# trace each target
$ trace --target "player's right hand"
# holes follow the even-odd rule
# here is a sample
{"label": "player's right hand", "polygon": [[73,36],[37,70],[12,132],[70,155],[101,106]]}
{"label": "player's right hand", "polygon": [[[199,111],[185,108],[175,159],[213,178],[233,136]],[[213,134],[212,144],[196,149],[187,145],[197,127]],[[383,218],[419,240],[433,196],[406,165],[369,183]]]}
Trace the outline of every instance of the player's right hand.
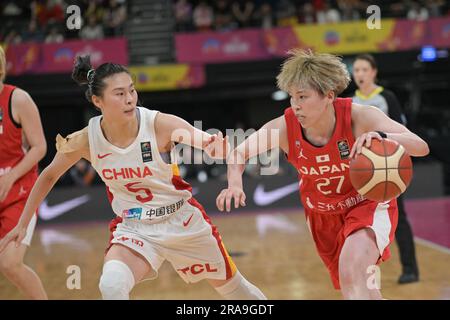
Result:
{"label": "player's right hand", "polygon": [[6,233],[5,237],[0,240],[0,255],[10,242],[14,241],[15,243],[15,247],[18,248],[22,242],[26,235],[26,228],[21,227],[19,223],[18,225],[7,234]]}
{"label": "player's right hand", "polygon": [[235,208],[239,208],[239,206],[244,206],[246,205],[245,200],[246,200],[246,196],[242,188],[236,187],[230,187],[222,190],[218,196],[216,200],[216,204],[218,209],[222,212],[225,208],[227,212],[230,212],[231,208],[231,204],[232,198],[234,201],[234,206]]}

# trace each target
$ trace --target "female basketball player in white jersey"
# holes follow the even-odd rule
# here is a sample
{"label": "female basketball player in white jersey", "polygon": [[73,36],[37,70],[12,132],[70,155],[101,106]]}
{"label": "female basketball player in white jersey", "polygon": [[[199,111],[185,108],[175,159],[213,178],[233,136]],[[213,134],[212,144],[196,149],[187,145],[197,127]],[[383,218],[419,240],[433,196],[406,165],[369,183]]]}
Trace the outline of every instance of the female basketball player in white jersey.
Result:
{"label": "female basketball player in white jersey", "polygon": [[212,136],[193,127],[185,121],[175,116],[137,107],[137,96],[130,73],[121,65],[106,63],[93,70],[89,57],[77,58],[72,76],[79,84],[88,84],[86,97],[101,111],[102,115],[91,119],[87,127],[64,138],[57,136],[57,153],[51,164],[44,170],[35,184],[18,225],[0,243],[0,252],[10,240],[19,243],[25,237],[27,225],[38,206],[45,198],[61,175],[82,158],[89,160],[108,188],[112,208],[117,217],[112,224],[114,232],[111,237],[111,244],[107,251],[99,287],[104,299],[129,299],[129,293],[136,283],[148,277],[155,277],[160,266],[166,258],[185,282],[196,282],[205,278],[225,299],[266,299],[261,291],[245,279],[237,270],[226,250],[219,234],[201,206],[192,196],[190,186],[180,178],[176,164],[171,163],[170,153],[175,142],[179,142],[204,150],[211,158],[224,158],[228,143],[220,134]]}

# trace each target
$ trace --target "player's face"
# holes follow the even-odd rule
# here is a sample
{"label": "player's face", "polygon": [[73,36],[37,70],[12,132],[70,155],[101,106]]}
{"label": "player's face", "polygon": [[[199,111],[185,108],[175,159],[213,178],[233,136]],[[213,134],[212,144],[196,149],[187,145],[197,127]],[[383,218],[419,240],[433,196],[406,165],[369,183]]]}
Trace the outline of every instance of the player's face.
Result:
{"label": "player's face", "polygon": [[368,61],[360,59],[359,59],[354,62],[353,67],[353,77],[356,83],[359,88],[370,85],[374,84],[376,76],[377,70],[373,68],[372,67]]}
{"label": "player's face", "polygon": [[315,90],[311,89],[299,88],[294,88],[289,91],[291,98],[291,106],[298,120],[301,124],[303,128],[311,127],[320,119],[324,112],[327,106],[333,101],[334,96],[331,92],[329,95],[324,96]]}
{"label": "player's face", "polygon": [[109,118],[116,119],[123,119],[127,120],[135,117],[138,96],[131,78],[129,74],[124,72],[116,74],[104,79],[106,86],[104,90],[103,95],[99,100],[99,101],[103,115]]}

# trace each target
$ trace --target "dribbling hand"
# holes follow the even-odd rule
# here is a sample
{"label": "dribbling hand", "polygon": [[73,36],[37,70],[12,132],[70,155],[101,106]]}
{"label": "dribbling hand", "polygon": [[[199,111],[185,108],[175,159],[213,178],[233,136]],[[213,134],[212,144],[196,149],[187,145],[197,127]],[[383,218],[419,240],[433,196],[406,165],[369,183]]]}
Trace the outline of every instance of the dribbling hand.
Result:
{"label": "dribbling hand", "polygon": [[371,140],[374,138],[380,140],[378,141],[382,141],[383,138],[381,137],[379,133],[372,131],[370,132],[364,133],[356,139],[355,143],[353,145],[352,149],[350,153],[350,159],[357,155],[357,154],[361,154],[362,150],[362,147],[365,146],[366,148],[370,148],[371,144]]}

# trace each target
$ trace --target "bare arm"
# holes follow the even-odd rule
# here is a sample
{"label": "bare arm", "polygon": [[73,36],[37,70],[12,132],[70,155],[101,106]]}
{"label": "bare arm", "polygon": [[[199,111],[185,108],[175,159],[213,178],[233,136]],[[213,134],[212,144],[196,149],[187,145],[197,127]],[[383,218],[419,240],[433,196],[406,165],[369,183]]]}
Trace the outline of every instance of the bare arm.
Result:
{"label": "bare arm", "polygon": [[216,199],[216,203],[219,210],[223,212],[225,204],[227,212],[231,210],[231,199],[234,199],[235,208],[245,205],[245,196],[243,189],[242,175],[245,169],[245,164],[248,159],[278,147],[282,149],[285,153],[289,152],[286,124],[284,116],[281,116],[268,122],[256,132],[251,135],[231,152],[227,159],[228,169],[227,173],[228,183],[228,188],[223,190]]}
{"label": "bare arm", "polygon": [[10,241],[15,241],[18,246],[26,235],[26,229],[33,215],[42,201],[43,201],[59,178],[82,157],[89,158],[89,149],[83,148],[68,152],[71,147],[66,145],[62,147],[63,152],[58,151],[53,160],[43,171],[39,176],[28,198],[22,214],[16,227],[7,234],[4,238],[0,240],[0,254]]}
{"label": "bare arm", "polygon": [[161,113],[158,113],[155,119],[155,130],[157,134],[158,145],[164,148],[164,151],[169,151],[172,142],[182,143],[204,151],[212,158],[222,159],[226,156],[228,149],[228,139],[223,139],[222,134],[212,135],[199,129],[194,127],[185,120],[173,115]]}
{"label": "bare arm", "polygon": [[387,138],[394,140],[401,144],[411,156],[422,157],[420,156],[425,156],[430,152],[427,143],[418,136],[410,131],[403,125],[391,119],[377,108],[369,106],[363,106],[356,104],[352,104],[352,115],[353,129],[355,137],[359,137],[352,148],[351,157],[355,152],[360,153],[365,142],[368,148],[370,145],[371,136],[366,133],[377,131],[381,131],[387,134]]}
{"label": "bare arm", "polygon": [[13,94],[12,99],[12,112],[14,120],[21,125],[27,142],[30,147],[22,160],[8,173],[0,178],[0,201],[4,200],[13,184],[26,173],[43,158],[46,152],[47,148],[46,142],[38,110],[36,105],[28,93],[20,89],[16,89]]}
{"label": "bare arm", "polygon": [[42,201],[44,200],[59,178],[77,162],[81,159],[81,152],[79,151],[69,153],[57,153],[51,163],[42,171],[31,192],[26,204],[22,215],[19,224],[26,227]]}

